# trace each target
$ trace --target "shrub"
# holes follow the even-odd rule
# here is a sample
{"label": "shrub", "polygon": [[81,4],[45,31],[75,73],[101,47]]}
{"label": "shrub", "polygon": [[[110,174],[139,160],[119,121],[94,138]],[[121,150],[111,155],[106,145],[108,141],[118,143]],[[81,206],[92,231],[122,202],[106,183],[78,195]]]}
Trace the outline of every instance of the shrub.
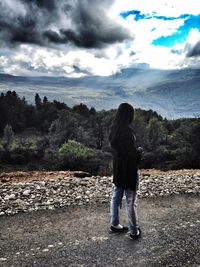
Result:
{"label": "shrub", "polygon": [[[88,147],[78,142],[73,140],[69,140],[69,141],[63,144],[58,151],[57,155],[57,159],[54,157],[55,168],[58,169],[63,169],[68,170],[66,169],[75,170],[80,170],[89,172],[92,174],[96,175],[99,173],[105,173],[105,169],[106,169],[111,157],[110,153],[104,152],[100,150],[96,150]],[[56,165],[55,160],[57,160],[57,163]]]}
{"label": "shrub", "polygon": [[68,140],[68,142],[66,142],[62,145],[58,151],[57,160],[58,160],[57,167],[60,169],[81,170],[88,171],[92,171],[92,167],[90,163],[91,161],[92,163],[92,159],[95,154],[95,150],[87,147],[84,145],[80,143],[73,140]]}
{"label": "shrub", "polygon": [[84,160],[95,155],[95,150],[87,147],[84,145],[80,143],[73,140],[69,140],[69,141],[64,143],[61,147],[58,152],[59,153],[59,157],[69,159],[76,160],[74,159],[80,160]]}

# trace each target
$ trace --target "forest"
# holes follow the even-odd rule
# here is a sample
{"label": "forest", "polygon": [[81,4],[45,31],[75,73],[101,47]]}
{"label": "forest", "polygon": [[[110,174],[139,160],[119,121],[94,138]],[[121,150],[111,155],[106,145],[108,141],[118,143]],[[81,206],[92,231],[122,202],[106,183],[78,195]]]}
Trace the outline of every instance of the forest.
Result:
{"label": "forest", "polygon": [[[80,170],[90,172],[91,174],[110,175],[112,171],[112,155],[108,140],[109,133],[116,110],[106,110],[96,111],[94,107],[89,108],[84,104],[81,103],[70,108],[64,103],[59,102],[55,100],[51,102],[45,96],[42,100],[38,93],[35,96],[35,104],[29,104],[24,97],[20,98],[15,91],[9,91],[0,95],[0,171],[27,170]],[[164,170],[200,168],[200,118],[185,118],[174,120],[168,120],[162,117],[154,111],[150,110],[146,111],[141,109],[136,109],[133,123],[137,140],[137,146],[143,147],[144,154],[139,168],[155,168]]]}

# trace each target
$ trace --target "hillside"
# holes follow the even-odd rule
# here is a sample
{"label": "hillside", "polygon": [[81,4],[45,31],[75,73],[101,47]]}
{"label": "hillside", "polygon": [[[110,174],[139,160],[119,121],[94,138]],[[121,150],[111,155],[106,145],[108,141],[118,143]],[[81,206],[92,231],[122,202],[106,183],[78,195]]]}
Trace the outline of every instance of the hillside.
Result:
{"label": "hillside", "polygon": [[39,93],[42,97],[46,96],[51,100],[55,99],[59,101],[63,101],[70,106],[81,103],[93,106],[98,110],[103,109],[110,109],[115,108],[122,102],[131,102],[135,107],[139,107],[145,109],[152,109],[156,111],[164,117],[171,119],[186,117],[198,117],[200,114],[200,107],[198,103],[200,102],[200,69],[166,70],[144,69],[131,68],[127,68],[118,73],[108,77],[94,76],[87,76],[79,78],[55,77],[21,77],[4,74],[0,74],[0,91],[15,90],[20,96],[24,96],[30,103],[33,102],[35,92]]}

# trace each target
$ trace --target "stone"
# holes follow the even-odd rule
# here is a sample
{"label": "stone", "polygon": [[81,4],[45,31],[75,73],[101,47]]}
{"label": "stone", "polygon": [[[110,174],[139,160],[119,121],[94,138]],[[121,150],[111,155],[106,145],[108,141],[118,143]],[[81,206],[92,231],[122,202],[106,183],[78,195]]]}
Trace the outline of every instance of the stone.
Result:
{"label": "stone", "polygon": [[13,203],[18,205],[21,206],[25,206],[26,204],[26,202],[20,199],[16,199]]}
{"label": "stone", "polygon": [[6,258],[1,257],[0,260],[1,261],[6,261],[8,259]]}
{"label": "stone", "polygon": [[26,189],[28,190],[23,191],[23,195],[26,196],[28,196],[30,193],[31,192],[30,189]]}
{"label": "stone", "polygon": [[9,197],[9,199],[15,199],[16,195],[15,197],[15,194],[11,194]]}
{"label": "stone", "polygon": [[[29,183],[6,184],[0,184],[0,215],[9,214],[14,214],[20,211],[29,211],[45,209],[55,209],[63,206],[78,205],[85,205],[89,203],[106,203],[110,201],[113,186],[112,181],[112,176],[108,177],[93,176],[93,177],[80,178],[72,177],[64,177],[58,181],[33,181]],[[165,195],[178,194],[184,193],[197,194],[199,193],[199,185],[200,175],[172,175],[166,174],[166,176],[152,175],[140,176],[140,188],[138,192],[138,197],[153,197]]]}
{"label": "stone", "polygon": [[5,195],[4,200],[9,200],[9,195]]}

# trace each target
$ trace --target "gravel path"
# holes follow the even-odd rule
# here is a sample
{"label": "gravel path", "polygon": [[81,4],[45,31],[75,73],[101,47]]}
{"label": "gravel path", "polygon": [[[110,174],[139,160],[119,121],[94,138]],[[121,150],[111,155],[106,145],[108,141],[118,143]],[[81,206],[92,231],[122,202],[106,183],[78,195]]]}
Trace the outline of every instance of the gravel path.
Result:
{"label": "gravel path", "polygon": [[[48,175],[32,172],[28,180],[25,179],[26,173],[18,173],[18,177],[1,174],[0,181],[0,266],[5,267],[62,266],[114,266],[161,267],[165,266],[172,267],[180,266],[191,267],[200,267],[200,261],[199,243],[200,235],[200,170],[187,170],[164,172],[153,170],[145,170],[140,173],[139,203],[138,216],[140,225],[142,229],[142,238],[134,242],[123,235],[108,234],[109,220],[109,205],[112,189],[112,177],[101,176],[79,178],[73,177],[72,173],[58,172],[50,172]],[[126,220],[124,210],[121,210],[121,222],[125,224]]]}
{"label": "gravel path", "polygon": [[[200,266],[200,252],[199,248],[200,232],[200,202],[199,196],[189,195],[173,195],[154,198],[143,198],[139,200],[138,207],[138,215],[139,221],[142,231],[142,237],[138,240],[129,240],[126,235],[110,234],[108,230],[109,226],[109,203],[88,205],[64,207],[56,210],[41,210],[37,212],[19,213],[14,216],[10,216],[4,215],[0,217],[0,267],[44,267],[63,266],[76,267],[80,266],[91,267],[97,266],[108,267],[134,266],[141,267],[196,267]],[[123,208],[121,212],[121,223],[126,223],[126,219]]]}

